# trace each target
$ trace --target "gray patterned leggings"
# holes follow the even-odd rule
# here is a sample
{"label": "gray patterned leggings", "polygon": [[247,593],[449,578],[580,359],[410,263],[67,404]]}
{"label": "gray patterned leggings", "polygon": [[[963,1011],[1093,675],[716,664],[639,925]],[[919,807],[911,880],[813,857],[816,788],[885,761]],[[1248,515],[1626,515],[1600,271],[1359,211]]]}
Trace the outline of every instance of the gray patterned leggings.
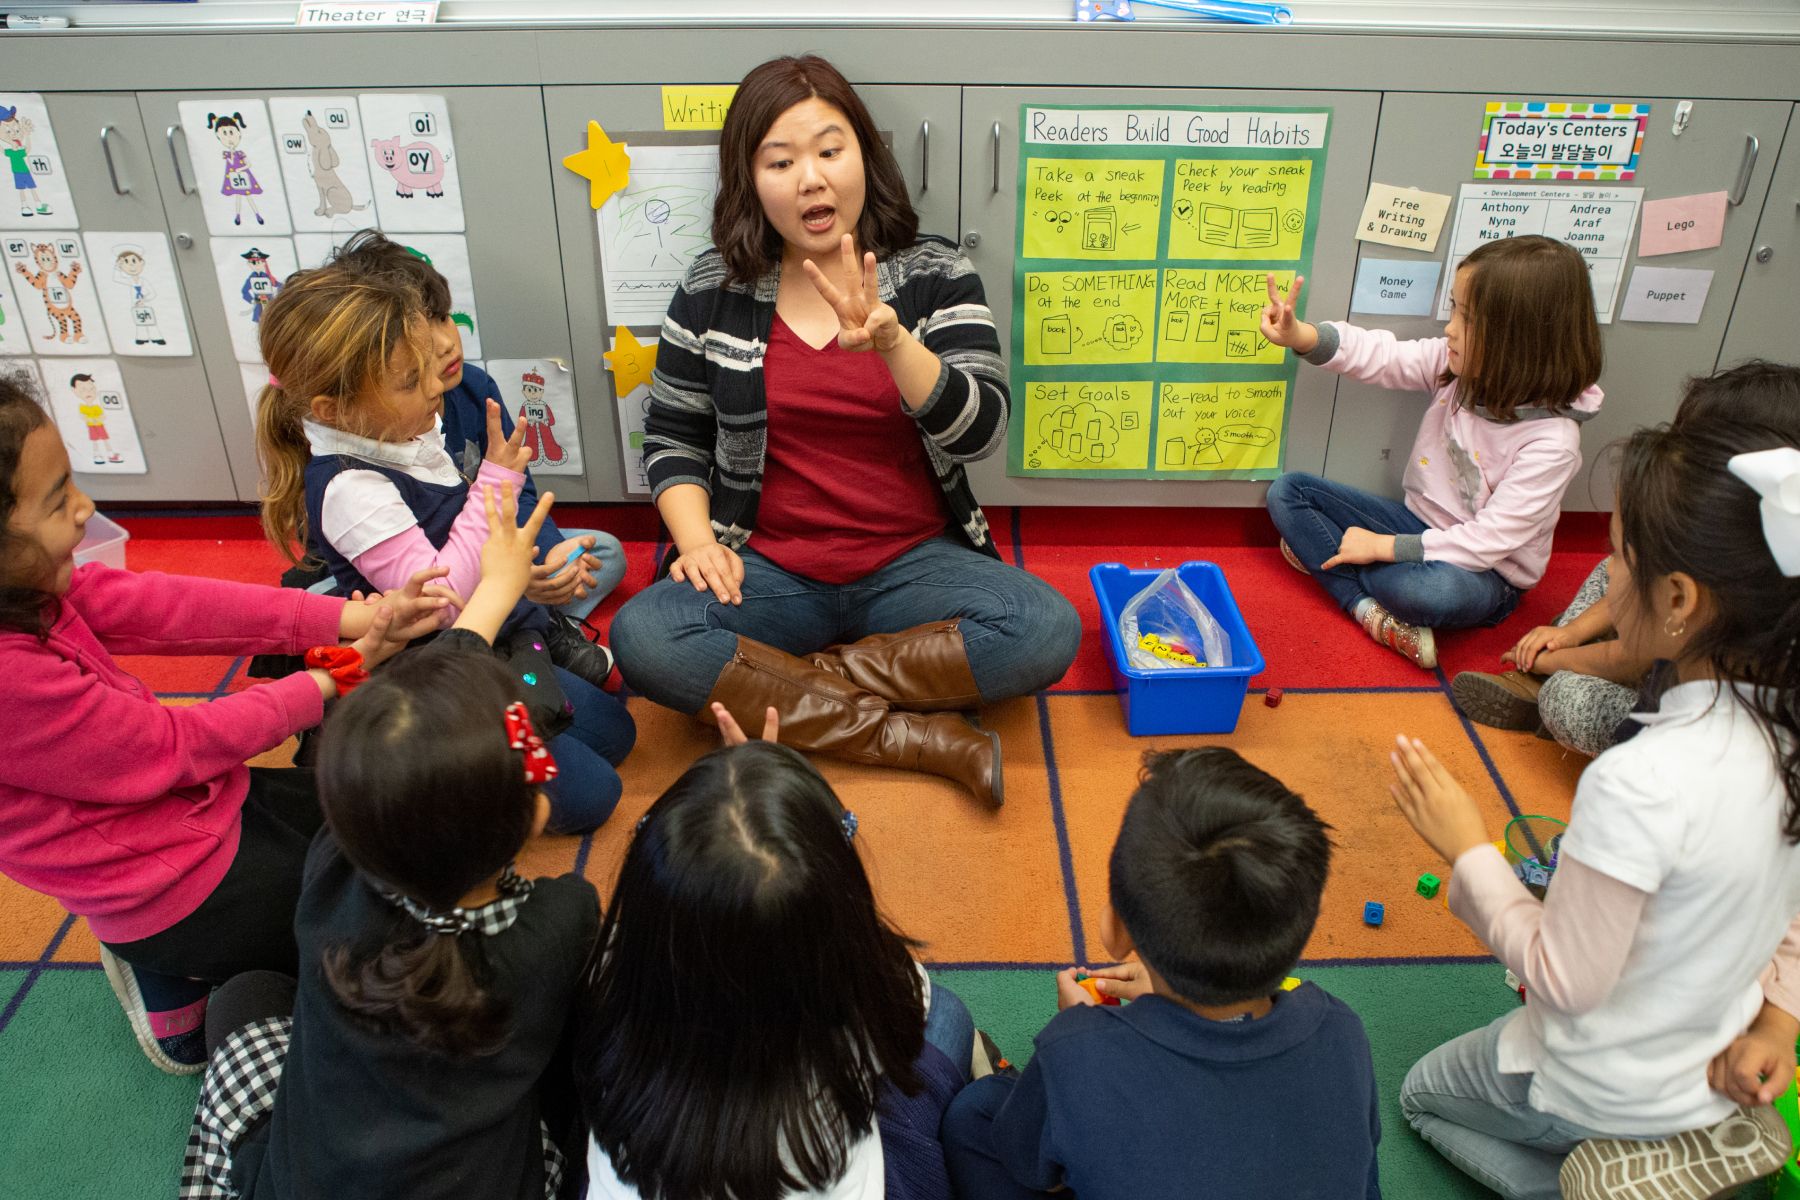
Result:
{"label": "gray patterned leggings", "polygon": [[[1539,715],[1547,731],[1561,744],[1592,758],[1614,745],[1616,729],[1635,708],[1637,697],[1633,690],[1599,677],[1559,670],[1543,683],[1538,699]],[[1603,559],[1592,571],[1564,613],[1554,623],[1564,627],[1605,596],[1608,584],[1607,562]]]}

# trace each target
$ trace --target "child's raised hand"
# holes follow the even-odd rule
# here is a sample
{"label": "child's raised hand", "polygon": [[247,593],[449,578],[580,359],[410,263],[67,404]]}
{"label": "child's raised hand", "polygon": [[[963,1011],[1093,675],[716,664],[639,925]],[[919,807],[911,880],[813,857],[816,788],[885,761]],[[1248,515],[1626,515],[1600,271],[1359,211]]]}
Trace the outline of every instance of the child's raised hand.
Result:
{"label": "child's raised hand", "polygon": [[522,526],[517,522],[517,502],[510,483],[503,483],[498,508],[492,487],[482,487],[488,531],[481,553],[482,580],[514,595],[508,606],[522,595],[530,580],[532,567],[536,554],[535,540],[554,502],[554,493],[542,493],[533,512]]}
{"label": "child's raised hand", "polygon": [[1396,780],[1389,789],[1402,813],[1421,836],[1447,863],[1453,864],[1462,853],[1489,840],[1486,825],[1475,801],[1420,740],[1400,735],[1390,758],[1396,771]]}
{"label": "child's raised hand", "polygon": [[353,592],[340,617],[340,641],[355,642],[362,638],[373,624],[378,609],[385,606],[392,615],[386,638],[395,644],[386,657],[396,652],[411,640],[436,630],[445,624],[450,609],[462,607],[463,600],[446,585],[436,582],[448,574],[449,567],[433,566],[415,573],[402,587],[366,596],[360,591]]}
{"label": "child's raised hand", "polygon": [[1281,295],[1274,273],[1267,275],[1268,303],[1263,310],[1260,325],[1261,336],[1273,344],[1292,349],[1301,354],[1309,353],[1317,344],[1318,334],[1315,325],[1296,319],[1295,306],[1303,288],[1304,278],[1297,274],[1286,296]]}
{"label": "child's raised hand", "polygon": [[[752,739],[746,734],[723,704],[715,702],[710,707],[725,747],[745,744]],[[779,724],[778,710],[770,705],[765,711],[760,740],[778,742]]]}
{"label": "child's raised hand", "polygon": [[510,437],[503,434],[502,411],[498,402],[490,398],[486,403],[487,449],[484,459],[515,473],[523,474],[531,461],[532,452],[523,445],[527,426],[524,422],[516,423]]}

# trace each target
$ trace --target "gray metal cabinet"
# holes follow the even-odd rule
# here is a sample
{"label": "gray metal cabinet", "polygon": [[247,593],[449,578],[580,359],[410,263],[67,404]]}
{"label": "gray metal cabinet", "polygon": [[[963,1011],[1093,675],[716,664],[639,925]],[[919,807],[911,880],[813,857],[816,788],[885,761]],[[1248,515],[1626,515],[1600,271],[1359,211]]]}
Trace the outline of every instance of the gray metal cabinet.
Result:
{"label": "gray metal cabinet", "polygon": [[[1592,99],[1652,103],[1636,179],[1616,186],[1643,187],[1645,200],[1735,189],[1748,163],[1741,205],[1729,209],[1720,247],[1642,260],[1649,265],[1713,270],[1715,274],[1699,325],[1615,322],[1602,327],[1606,364],[1600,383],[1607,396],[1601,414],[1583,428],[1584,466],[1564,497],[1565,510],[1610,510],[1613,485],[1603,448],[1638,427],[1672,418],[1685,377],[1712,371],[1732,317],[1732,299],[1750,251],[1754,220],[1768,190],[1774,156],[1766,149],[1778,145],[1790,113],[1788,103],[1696,100],[1690,124],[1680,136],[1673,134],[1675,99],[1605,96]],[[1362,258],[1446,258],[1457,191],[1472,175],[1476,144],[1489,94],[1386,93],[1383,98],[1373,172],[1374,181],[1453,195],[1452,212],[1434,256],[1380,245],[1362,245]],[[1417,394],[1393,392],[1344,379],[1340,384],[1324,472],[1329,478],[1385,494],[1398,495],[1405,461],[1420,419],[1424,399]],[[1363,325],[1390,329],[1403,338],[1440,337],[1444,326],[1431,317],[1379,317],[1348,314],[1347,306],[1316,295],[1306,314],[1311,319],[1348,319]],[[1752,137],[1765,149],[1750,163],[1746,139]],[[1623,267],[1627,283],[1636,260],[1634,251]],[[1545,96],[1544,100],[1585,100],[1583,96]]]}
{"label": "gray metal cabinet", "polygon": [[[1018,87],[965,89],[962,146],[962,229],[968,254],[980,273],[1009,362],[1014,262],[1020,236],[1016,227],[1019,107],[1022,103],[1329,107],[1332,111],[1323,191],[1317,212],[1318,228],[1305,308],[1310,315],[1342,312],[1349,302],[1355,254],[1354,229],[1368,183],[1379,105],[1377,94],[1339,91]],[[1008,477],[1004,450],[969,469],[976,496],[989,504],[1109,505],[1260,505],[1267,485],[1259,482],[1219,481],[1082,480]],[[1302,370],[1292,394],[1285,461],[1287,469],[1318,471],[1325,462],[1327,433],[1331,426],[1336,380],[1319,372]],[[977,235],[979,244],[968,248],[969,235]],[[1014,396],[1014,420],[1021,404]]]}
{"label": "gray metal cabinet", "polygon": [[[545,140],[541,92],[537,87],[422,88],[333,88],[328,95],[359,95],[382,91],[427,93],[445,96],[457,153],[480,146],[468,159],[483,162],[496,147],[503,161],[490,169],[461,171],[466,234],[484,356],[494,358],[569,354],[568,323],[563,307],[556,227],[550,188],[551,154]],[[215,273],[200,191],[218,186],[215,163],[190,163],[178,106],[182,100],[207,98],[208,92],[152,92],[137,95],[143,123],[157,143],[154,164],[177,244],[176,254],[194,318],[195,343],[204,358],[226,447],[237,479],[237,498],[254,502],[258,480],[253,427]],[[239,89],[210,95],[239,97],[308,96],[306,89]],[[557,492],[566,499],[586,498],[579,478],[558,479]],[[375,212],[345,218],[348,229],[376,222]],[[194,498],[180,491],[163,493],[162,499]]]}
{"label": "gray metal cabinet", "polygon": [[[209,378],[198,357],[149,358],[122,356],[116,358],[148,468],[143,475],[81,474],[82,487],[100,501],[231,500],[240,497],[212,404]],[[153,166],[156,147],[147,136],[131,93],[50,93],[45,98],[83,231],[154,231],[166,229],[167,219]],[[46,356],[38,359],[49,386],[56,387],[59,358]],[[110,286],[110,267],[89,261],[89,269]],[[181,281],[190,316],[195,295],[185,273]]]}
{"label": "gray metal cabinet", "polygon": [[[1773,176],[1752,241],[1751,256],[1738,291],[1719,365],[1730,366],[1754,356],[1787,363],[1800,361],[1796,346],[1795,302],[1800,296],[1800,106],[1796,106],[1789,118],[1785,139],[1781,142]],[[1765,141],[1763,153],[1767,154],[1776,147]]]}
{"label": "gray metal cabinet", "polygon": [[[617,404],[612,378],[600,356],[610,343],[611,327],[604,324],[599,236],[587,180],[559,167],[554,178],[555,208],[561,242],[567,318],[577,348],[572,363],[583,426],[589,496],[595,500],[644,499],[626,490]],[[906,179],[923,231],[955,237],[958,211],[958,153],[960,89],[948,86],[858,85],[858,91],[889,143]],[[544,88],[544,111],[555,145],[551,153],[554,162],[582,147],[587,121],[597,120],[613,139],[629,141],[634,133],[650,143],[716,143],[717,133],[663,133],[660,89],[649,86],[567,86]],[[655,333],[656,323],[630,327],[643,339]]]}

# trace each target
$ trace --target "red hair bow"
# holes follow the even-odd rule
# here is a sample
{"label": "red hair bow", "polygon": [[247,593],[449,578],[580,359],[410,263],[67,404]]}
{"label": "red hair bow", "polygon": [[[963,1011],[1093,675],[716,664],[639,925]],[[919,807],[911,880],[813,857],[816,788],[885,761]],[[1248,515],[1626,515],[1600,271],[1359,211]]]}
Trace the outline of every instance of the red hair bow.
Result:
{"label": "red hair bow", "polygon": [[524,775],[528,783],[541,784],[555,778],[559,769],[541,737],[534,731],[526,703],[515,701],[506,707],[504,714],[509,746],[524,753]]}

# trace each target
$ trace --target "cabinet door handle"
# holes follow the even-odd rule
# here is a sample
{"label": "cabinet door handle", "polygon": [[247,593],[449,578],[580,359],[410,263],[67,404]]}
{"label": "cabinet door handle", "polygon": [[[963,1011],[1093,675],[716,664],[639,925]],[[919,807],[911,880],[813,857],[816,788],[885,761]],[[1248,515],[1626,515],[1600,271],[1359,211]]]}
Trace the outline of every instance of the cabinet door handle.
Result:
{"label": "cabinet door handle", "polygon": [[113,125],[103,125],[100,131],[100,140],[112,187],[116,195],[123,196],[130,194],[130,186],[121,184],[110,143],[110,137],[116,131]]}
{"label": "cabinet door handle", "polygon": [[166,128],[165,139],[171,160],[178,189],[182,194],[195,195],[198,190],[187,182],[183,171],[176,141],[177,134],[183,132],[180,124],[174,124]]}
{"label": "cabinet door handle", "polygon": [[1746,135],[1746,142],[1737,178],[1728,199],[1730,206],[1740,206],[1746,198],[1759,153],[1759,141],[1755,135]]}
{"label": "cabinet door handle", "polygon": [[996,195],[1000,194],[1000,158],[1002,129],[1001,122],[995,121],[992,126],[992,193]]}
{"label": "cabinet door handle", "polygon": [[929,142],[931,126],[929,119],[922,121],[920,129],[921,145],[921,181],[919,190],[921,194],[927,191],[929,186],[929,167],[930,161]]}

